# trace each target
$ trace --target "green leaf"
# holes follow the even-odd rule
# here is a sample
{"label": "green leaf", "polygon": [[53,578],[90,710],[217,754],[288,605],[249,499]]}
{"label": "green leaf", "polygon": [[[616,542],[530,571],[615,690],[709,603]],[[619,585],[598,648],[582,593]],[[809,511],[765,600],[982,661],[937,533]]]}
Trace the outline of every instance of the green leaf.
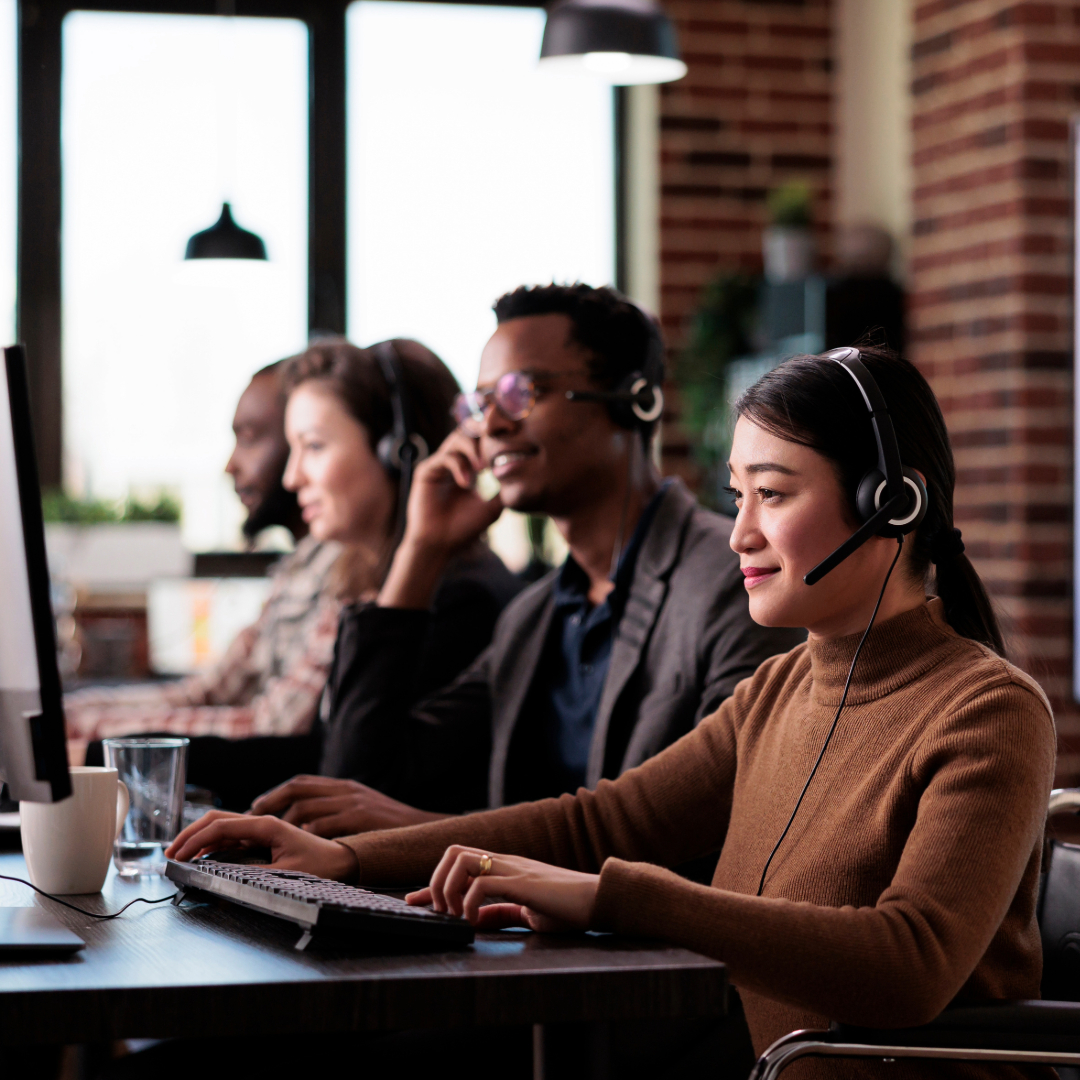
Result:
{"label": "green leaf", "polygon": [[809,227],[812,223],[812,206],[813,198],[810,186],[805,181],[791,181],[769,191],[766,198],[766,203],[771,223],[776,226]]}

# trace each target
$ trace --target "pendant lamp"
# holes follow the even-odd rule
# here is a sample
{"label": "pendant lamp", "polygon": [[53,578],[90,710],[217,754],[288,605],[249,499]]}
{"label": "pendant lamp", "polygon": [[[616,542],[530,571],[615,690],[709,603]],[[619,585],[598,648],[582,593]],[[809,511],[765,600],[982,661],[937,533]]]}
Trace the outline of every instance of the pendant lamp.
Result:
{"label": "pendant lamp", "polygon": [[219,220],[211,227],[195,234],[188,241],[184,260],[205,259],[225,259],[268,260],[264,242],[258,235],[239,227],[233,219],[230,204],[225,201]]}
{"label": "pendant lamp", "polygon": [[629,85],[668,82],[684,77],[688,69],[679,56],[675,27],[655,0],[562,0],[549,10],[541,46],[540,65],[542,69],[587,75],[611,85]]}

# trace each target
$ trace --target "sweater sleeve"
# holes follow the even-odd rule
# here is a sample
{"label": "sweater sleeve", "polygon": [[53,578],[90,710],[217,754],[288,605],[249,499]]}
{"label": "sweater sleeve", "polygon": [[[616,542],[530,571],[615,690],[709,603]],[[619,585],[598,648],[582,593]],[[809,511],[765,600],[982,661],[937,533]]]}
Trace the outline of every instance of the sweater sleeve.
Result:
{"label": "sweater sleeve", "polygon": [[725,961],[739,987],[845,1022],[887,1027],[929,1022],[957,995],[986,951],[1006,916],[1024,876],[1036,864],[1054,767],[1054,731],[1047,709],[1030,689],[1011,682],[987,689],[952,712],[925,743],[913,767],[912,780],[921,792],[917,815],[892,880],[873,907],[833,907],[732,893],[690,883],[659,867],[612,857],[603,866],[594,917],[595,927],[632,935],[657,936]]}
{"label": "sweater sleeve", "polygon": [[610,856],[675,866],[721,847],[729,818],[736,760],[735,747],[737,711],[753,693],[750,679],[713,716],[655,757],[613,781],[602,780],[594,792],[581,788],[577,793],[417,826],[342,838],[357,856],[362,884],[414,883],[428,879],[448,845],[458,843],[531,858],[595,874]]}

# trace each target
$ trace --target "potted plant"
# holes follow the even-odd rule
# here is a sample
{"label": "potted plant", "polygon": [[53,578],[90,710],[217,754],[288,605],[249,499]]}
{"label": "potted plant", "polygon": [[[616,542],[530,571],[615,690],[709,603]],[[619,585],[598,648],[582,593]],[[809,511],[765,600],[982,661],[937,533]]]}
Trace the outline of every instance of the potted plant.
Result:
{"label": "potted plant", "polygon": [[123,502],[73,498],[60,490],[43,493],[42,502],[50,567],[54,576],[80,589],[111,593],[136,593],[144,591],[148,582],[155,577],[185,575],[190,572],[190,557],[182,545],[179,526],[180,508],[175,499],[163,494],[154,501],[141,501],[132,497]]}
{"label": "potted plant", "polygon": [[770,223],[763,235],[763,253],[765,276],[770,283],[781,283],[806,278],[813,270],[815,258],[815,247],[812,229],[812,192],[804,181],[792,181],[768,192],[767,205]]}

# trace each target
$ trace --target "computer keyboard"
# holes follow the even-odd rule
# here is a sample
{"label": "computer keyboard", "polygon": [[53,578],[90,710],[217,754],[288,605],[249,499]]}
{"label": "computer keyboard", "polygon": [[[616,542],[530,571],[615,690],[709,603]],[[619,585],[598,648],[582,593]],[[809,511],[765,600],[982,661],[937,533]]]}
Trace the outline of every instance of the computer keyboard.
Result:
{"label": "computer keyboard", "polygon": [[301,872],[203,858],[190,863],[167,860],[166,876],[181,888],[173,904],[179,904],[190,890],[200,890],[253,909],[297,923],[305,930],[295,948],[304,950],[317,933],[340,942],[347,940],[364,941],[374,936],[404,938],[444,945],[466,945],[473,941],[473,927],[463,919],[407,904],[402,900]]}

